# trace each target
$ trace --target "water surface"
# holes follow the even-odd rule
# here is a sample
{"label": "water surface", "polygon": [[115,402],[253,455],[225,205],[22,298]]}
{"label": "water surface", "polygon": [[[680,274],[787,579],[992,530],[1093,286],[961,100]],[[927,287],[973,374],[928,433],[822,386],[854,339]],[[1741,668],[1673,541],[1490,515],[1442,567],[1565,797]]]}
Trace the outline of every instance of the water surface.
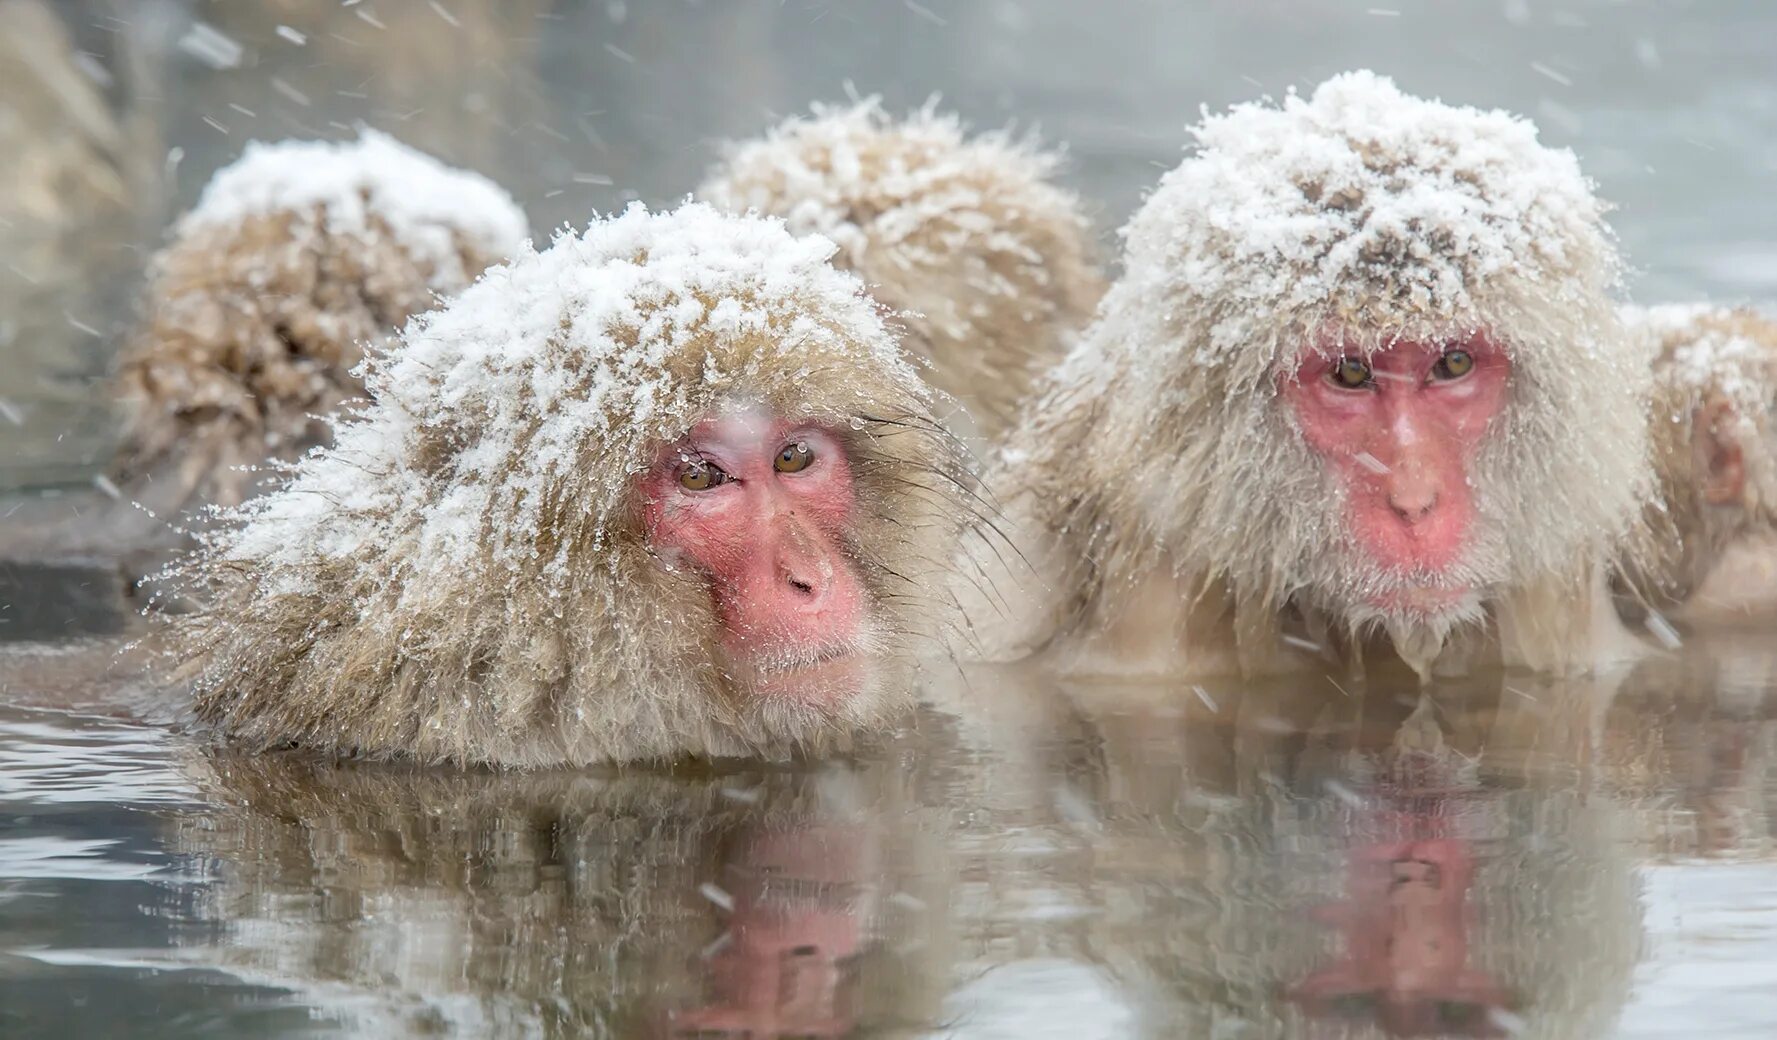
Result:
{"label": "water surface", "polygon": [[1080,686],[1005,668],[932,677],[930,706],[893,739],[839,762],[596,772],[490,773],[337,763],[299,754],[237,756],[139,716],[149,708],[101,666],[107,644],[8,645],[0,721],[0,1032],[10,1036],[543,1036],[1372,1037],[1376,1036],[1769,1037],[1777,1017],[1777,658],[1768,635],[1698,637],[1617,682],[1555,683],[1526,675],[1468,679],[1426,691],[1304,682],[1272,687]]}

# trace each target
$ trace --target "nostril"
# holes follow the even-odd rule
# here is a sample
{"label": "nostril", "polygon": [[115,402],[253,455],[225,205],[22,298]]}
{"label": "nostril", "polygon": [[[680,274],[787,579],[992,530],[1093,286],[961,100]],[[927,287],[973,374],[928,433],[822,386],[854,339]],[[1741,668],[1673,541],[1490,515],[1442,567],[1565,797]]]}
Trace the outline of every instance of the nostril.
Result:
{"label": "nostril", "polygon": [[1427,516],[1435,506],[1438,499],[1434,496],[1404,498],[1398,497],[1391,497],[1389,504],[1396,514],[1406,521],[1412,522],[1420,520]]}
{"label": "nostril", "polygon": [[789,585],[798,592],[804,595],[813,595],[814,589],[812,584],[795,577],[791,577],[787,579]]}

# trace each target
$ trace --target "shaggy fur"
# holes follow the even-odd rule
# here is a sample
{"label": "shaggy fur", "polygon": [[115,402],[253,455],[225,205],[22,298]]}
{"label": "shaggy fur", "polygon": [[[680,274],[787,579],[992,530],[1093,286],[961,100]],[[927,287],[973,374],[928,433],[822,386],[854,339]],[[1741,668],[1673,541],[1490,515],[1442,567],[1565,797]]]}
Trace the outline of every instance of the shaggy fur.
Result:
{"label": "shaggy fur", "polygon": [[[1313,641],[1351,650],[1378,629],[1421,671],[1453,634],[1520,602],[1519,627],[1570,645],[1598,564],[1630,528],[1647,491],[1646,355],[1622,330],[1610,299],[1619,265],[1598,203],[1570,153],[1540,146],[1529,123],[1502,113],[1447,106],[1401,94],[1389,80],[1357,72],[1277,106],[1243,105],[1201,124],[1196,152],[1167,176],[1126,227],[1126,272],[1110,289],[1097,320],[1047,383],[988,483],[1006,500],[1035,576],[988,562],[976,619],[990,655],[1013,656],[1090,635],[1122,619],[1136,587],[1176,575],[1192,615],[1181,638],[1187,670],[1221,666],[1198,654],[1205,646],[1236,646],[1242,671],[1280,667],[1279,626],[1299,618]],[[1358,607],[1376,575],[1359,554],[1348,552],[1341,489],[1277,402],[1276,383],[1308,342],[1366,354],[1401,338],[1434,340],[1484,328],[1505,344],[1515,364],[1506,408],[1474,468],[1479,518],[1461,575],[1488,593],[1479,610],[1424,626]],[[1034,583],[1054,596],[1019,595],[1018,586]]]}
{"label": "shaggy fur", "polygon": [[[1670,305],[1625,309],[1625,321],[1657,351],[1652,433],[1660,496],[1647,510],[1647,546],[1624,561],[1621,583],[1659,610],[1671,610],[1689,599],[1735,542],[1777,529],[1777,323],[1751,310]],[[1717,503],[1709,501],[1710,456],[1718,445],[1738,450],[1745,480],[1738,502]]]}
{"label": "shaggy fur", "polygon": [[[179,571],[202,590],[208,607],[176,625],[177,652],[191,661],[198,715],[249,746],[307,745],[338,752],[520,766],[820,750],[882,723],[906,701],[901,654],[938,616],[926,590],[950,554],[965,485],[955,443],[930,417],[930,397],[856,279],[827,265],[831,242],[792,239],[778,222],[728,217],[696,204],[667,215],[636,208],[493,270],[444,308],[409,323],[398,345],[371,348],[365,378],[373,402],[338,427],[335,445],[301,460],[288,487],[247,505]],[[642,533],[634,479],[666,445],[721,409],[740,406],[833,425],[850,453],[859,503],[851,547],[886,645],[884,658],[857,695],[820,707],[746,695],[726,672],[708,580],[656,558]]]}
{"label": "shaggy fur", "polygon": [[791,118],[757,140],[734,145],[699,190],[698,196],[731,211],[753,210],[782,217],[794,233],[826,235],[840,246],[836,263],[857,273],[908,328],[907,345],[930,362],[929,380],[964,404],[982,438],[997,438],[1012,421],[1036,377],[1060,359],[1104,291],[1088,224],[1077,197],[1051,183],[1061,157],[999,132],[966,137],[960,121],[927,108],[902,121],[892,120],[873,98],[848,108],[816,106],[812,118]]}
{"label": "shaggy fur", "polygon": [[528,233],[524,216],[510,196],[487,179],[448,166],[368,129],[353,143],[294,141],[249,145],[243,157],[213,176],[197,206],[175,225],[171,242],[151,261],[141,321],[120,352],[113,389],[123,410],[122,441],[111,464],[95,482],[108,498],[71,496],[26,503],[8,525],[3,552],[9,556],[81,556],[120,561],[126,580],[136,583],[193,542],[186,532],[205,523],[202,506],[234,506],[281,479],[279,467],[330,438],[327,418],[364,391],[355,367],[366,343],[388,336],[406,319],[470,283],[484,268],[514,251]]}
{"label": "shaggy fur", "polygon": [[[124,439],[110,476],[127,495],[167,519],[201,504],[235,505],[244,500],[264,476],[239,469],[268,460],[291,460],[329,438],[325,418],[363,390],[353,371],[365,344],[389,334],[410,316],[431,307],[438,295],[455,292],[518,246],[526,230],[522,214],[506,193],[474,174],[451,170],[383,136],[367,132],[362,142],[338,146],[296,141],[254,148],[242,161],[217,173],[196,209],[178,225],[174,240],[153,260],[144,320],[118,359],[118,390],[126,411]],[[317,149],[366,165],[361,182],[345,186],[361,198],[362,212],[348,217],[325,199],[286,205],[274,194],[218,207],[216,199],[243,194],[238,181],[276,163],[308,171]],[[422,220],[391,221],[404,176],[438,178],[462,194],[462,206],[493,211],[493,234],[485,230],[486,212],[426,215]]]}

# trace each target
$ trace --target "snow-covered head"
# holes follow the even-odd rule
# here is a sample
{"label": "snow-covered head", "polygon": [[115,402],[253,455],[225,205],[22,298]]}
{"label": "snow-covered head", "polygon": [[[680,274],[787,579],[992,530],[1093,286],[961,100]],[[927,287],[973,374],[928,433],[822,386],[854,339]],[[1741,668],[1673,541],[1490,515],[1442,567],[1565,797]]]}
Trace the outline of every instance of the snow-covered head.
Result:
{"label": "snow-covered head", "polygon": [[1085,467],[1104,498],[1075,506],[1086,518],[1141,517],[1140,529],[1110,533],[1109,553],[1162,550],[1178,567],[1230,586],[1237,600],[1272,610],[1290,602],[1361,629],[1377,623],[1403,642],[1432,646],[1502,592],[1559,576],[1576,576],[1630,526],[1647,485],[1646,354],[1622,333],[1609,300],[1619,268],[1601,206],[1571,153],[1539,145],[1534,126],[1521,118],[1415,98],[1368,71],[1335,76],[1305,98],[1238,106],[1197,126],[1195,152],[1167,176],[1126,227],[1126,273],[1109,292],[1098,322],[1060,369],[1045,414],[1092,412],[1069,439],[1039,425],[1023,435],[1033,466]]}
{"label": "snow-covered head", "polygon": [[1656,353],[1652,433],[1660,496],[1647,508],[1651,545],[1630,559],[1625,569],[1633,591],[1669,607],[1689,598],[1736,539],[1777,530],[1777,322],[1755,311],[1700,304],[1669,304],[1660,306],[1623,308],[1624,323]]}
{"label": "snow-covered head", "polygon": [[811,116],[789,118],[758,139],[733,145],[696,194],[720,208],[780,216],[793,233],[826,235],[840,247],[835,262],[858,275],[908,329],[907,347],[930,361],[931,382],[963,403],[984,435],[999,432],[1025,402],[1033,378],[1055,363],[1089,316],[1103,289],[1087,220],[1078,197],[1052,183],[1061,157],[1002,132],[968,135],[959,119],[928,106],[904,119],[892,119],[874,98],[849,106],[815,105]]}
{"label": "snow-covered head", "polygon": [[124,444],[114,479],[157,510],[170,514],[203,502],[238,504],[252,481],[237,468],[271,458],[291,459],[327,437],[323,417],[363,391],[352,371],[366,342],[389,335],[410,316],[468,285],[487,266],[511,255],[528,236],[527,219],[509,194],[479,174],[453,169],[376,131],[364,130],[357,141],[250,143],[239,160],[215,173],[195,207],[175,224],[171,241],[152,262],[143,320],[119,358],[119,390],[127,411]]}
{"label": "snow-covered head", "polygon": [[930,397],[857,280],[830,267],[831,242],[791,237],[778,221],[725,216],[697,203],[666,214],[632,208],[494,269],[444,308],[410,323],[397,345],[370,353],[364,377],[374,403],[338,427],[334,447],[303,459],[286,488],[246,508],[192,565],[215,599],[189,631],[201,652],[198,711],[240,737],[269,745],[291,741],[356,752],[520,765],[815,750],[883,720],[906,699],[902,653],[936,616],[926,590],[960,518],[961,475],[953,442],[930,419]]}

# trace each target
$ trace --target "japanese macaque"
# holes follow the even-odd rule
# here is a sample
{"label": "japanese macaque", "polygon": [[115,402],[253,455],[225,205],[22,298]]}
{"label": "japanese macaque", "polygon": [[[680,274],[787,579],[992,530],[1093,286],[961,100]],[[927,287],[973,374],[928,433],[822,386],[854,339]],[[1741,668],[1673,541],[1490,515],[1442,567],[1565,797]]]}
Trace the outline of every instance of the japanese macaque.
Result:
{"label": "japanese macaque", "polygon": [[894,121],[874,98],[847,108],[816,106],[812,118],[792,118],[756,140],[734,145],[697,194],[718,207],[781,216],[796,234],[820,233],[839,245],[836,263],[857,273],[908,329],[907,346],[929,361],[928,379],[963,404],[980,439],[997,438],[1016,416],[1036,377],[1059,360],[1103,293],[1103,280],[1079,198],[1051,182],[1061,158],[1000,132],[967,137],[959,120],[928,108]]}
{"label": "japanese macaque", "polygon": [[970,611],[979,644],[994,658],[1051,651],[1071,670],[1257,673],[1341,665],[1353,674],[1393,653],[1422,676],[1492,661],[1552,670],[1585,669],[1636,649],[1611,613],[1602,567],[1634,525],[1649,490],[1646,355],[1624,332],[1610,298],[1620,267],[1597,201],[1571,153],[1539,145],[1533,125],[1515,117],[1414,98],[1372,73],[1348,73],[1279,105],[1244,104],[1197,127],[1198,150],[1167,176],[1127,226],[1125,267],[1081,341],[1040,390],[987,483],[1005,504],[1016,554],[985,538],[969,542],[982,567]]}
{"label": "japanese macaque", "polygon": [[[1648,509],[1647,547],[1627,557],[1622,578],[1631,610],[1641,606],[1691,619],[1704,615],[1719,618],[1777,605],[1777,502],[1777,323],[1751,310],[1684,305],[1626,309],[1625,318],[1632,331],[1649,339],[1656,350],[1652,434],[1660,497]],[[1731,568],[1722,564],[1731,552],[1736,558]]]}
{"label": "japanese macaque", "polygon": [[294,141],[249,145],[241,159],[214,175],[196,206],[175,225],[172,241],[152,261],[141,327],[122,349],[115,383],[125,413],[122,445],[100,484],[116,501],[99,510],[54,500],[31,512],[42,531],[8,538],[9,555],[40,546],[58,554],[117,555],[188,544],[180,529],[199,521],[191,515],[200,505],[236,506],[278,476],[261,464],[290,461],[330,438],[329,416],[364,390],[355,370],[365,344],[378,340],[516,249],[529,233],[524,215],[506,192],[478,174],[452,169],[374,130],[364,130],[354,143]]}
{"label": "japanese macaque", "polygon": [[247,747],[301,745],[339,753],[518,766],[823,751],[887,724],[910,699],[907,652],[940,623],[937,574],[949,564],[970,491],[957,442],[931,418],[932,397],[856,278],[827,264],[831,242],[792,237],[778,221],[726,216],[700,203],[662,214],[636,207],[494,269],[444,307],[407,326],[398,344],[372,348],[363,371],[371,402],[336,426],[335,444],[301,459],[286,486],[248,504],[177,570],[203,608],[168,631],[193,680],[197,715]]}

